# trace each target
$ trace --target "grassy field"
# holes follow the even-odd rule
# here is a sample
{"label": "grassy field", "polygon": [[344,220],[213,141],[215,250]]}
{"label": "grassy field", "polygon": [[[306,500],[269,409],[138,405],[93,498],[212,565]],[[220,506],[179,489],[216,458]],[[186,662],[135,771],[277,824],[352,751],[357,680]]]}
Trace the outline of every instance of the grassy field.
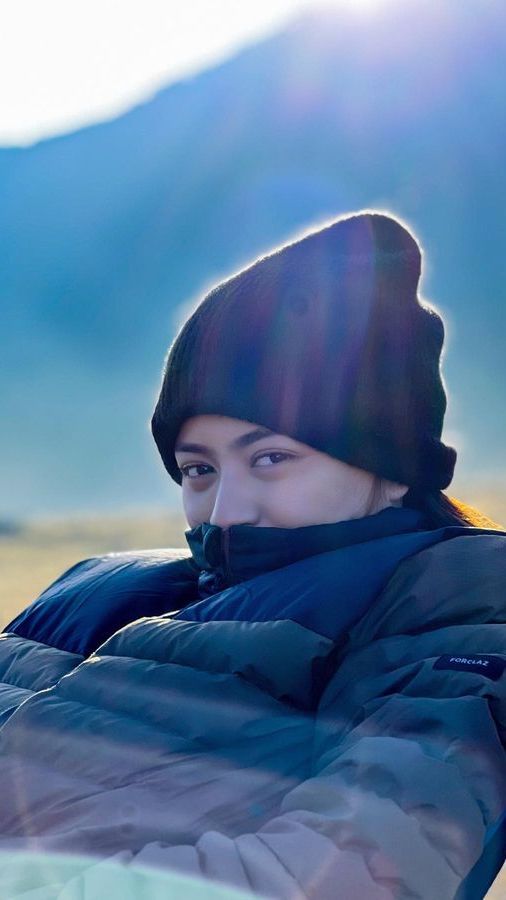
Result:
{"label": "grassy field", "polygon": [[[28,524],[0,537],[0,630],[64,570],[79,560],[94,555],[115,551],[161,547],[187,547],[184,532],[188,527],[182,515],[163,515],[148,512],[144,514],[72,518]],[[487,900],[506,900],[506,870],[501,875],[487,895]],[[490,503],[486,508],[489,514],[505,519],[502,505],[495,510]]]}

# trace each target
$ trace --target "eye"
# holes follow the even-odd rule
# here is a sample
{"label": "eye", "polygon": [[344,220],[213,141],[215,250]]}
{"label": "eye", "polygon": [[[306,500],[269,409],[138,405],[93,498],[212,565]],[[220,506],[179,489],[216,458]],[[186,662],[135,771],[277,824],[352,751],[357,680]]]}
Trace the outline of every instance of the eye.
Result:
{"label": "eye", "polygon": [[203,464],[190,464],[183,466],[181,466],[179,470],[184,478],[195,479],[209,474],[213,471],[213,467],[209,465]]}
{"label": "eye", "polygon": [[291,460],[295,458],[290,454],[282,452],[269,452],[256,457],[253,462],[253,467],[270,467],[286,460]]}

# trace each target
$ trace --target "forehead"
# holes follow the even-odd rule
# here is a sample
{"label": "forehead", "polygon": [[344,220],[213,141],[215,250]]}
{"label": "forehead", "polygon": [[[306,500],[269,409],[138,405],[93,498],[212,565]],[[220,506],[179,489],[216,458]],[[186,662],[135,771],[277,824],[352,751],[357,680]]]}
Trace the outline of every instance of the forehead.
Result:
{"label": "forehead", "polygon": [[186,420],[181,428],[177,438],[175,447],[176,451],[184,452],[184,445],[195,444],[217,447],[229,447],[236,442],[237,448],[245,447],[260,440],[272,437],[283,438],[284,442],[289,442],[295,446],[299,443],[290,437],[277,434],[259,423],[224,416],[212,415],[199,415]]}
{"label": "forehead", "polygon": [[199,415],[187,419],[183,424],[178,435],[178,441],[196,437],[203,434],[220,436],[223,435],[235,437],[247,430],[264,427],[258,424],[225,416],[213,415]]}

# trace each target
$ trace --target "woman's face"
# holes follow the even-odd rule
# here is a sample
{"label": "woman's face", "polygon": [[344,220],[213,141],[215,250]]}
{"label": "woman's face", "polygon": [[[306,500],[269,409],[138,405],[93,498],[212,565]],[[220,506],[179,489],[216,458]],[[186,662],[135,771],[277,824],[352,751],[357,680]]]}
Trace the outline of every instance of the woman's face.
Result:
{"label": "woman's face", "polygon": [[175,454],[182,475],[183,507],[190,528],[205,522],[225,528],[238,524],[268,527],[293,528],[359,518],[378,512],[388,506],[397,505],[407,487],[387,481],[363,470],[353,467],[293,439],[249,422],[223,416],[202,415],[187,419],[181,429],[176,443]]}

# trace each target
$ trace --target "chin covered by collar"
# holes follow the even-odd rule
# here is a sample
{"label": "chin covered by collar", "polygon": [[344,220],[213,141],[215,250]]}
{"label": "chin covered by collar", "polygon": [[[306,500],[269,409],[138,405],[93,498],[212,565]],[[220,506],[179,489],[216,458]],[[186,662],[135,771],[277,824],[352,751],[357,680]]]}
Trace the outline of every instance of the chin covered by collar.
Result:
{"label": "chin covered by collar", "polygon": [[377,514],[363,518],[333,523],[292,528],[259,527],[248,525],[235,525],[226,529],[207,523],[203,523],[184,533],[194,560],[201,570],[199,585],[201,595],[208,595],[242,582],[266,572],[289,565],[310,556],[393,534],[413,531],[423,526],[423,515],[415,509],[392,507]]}

